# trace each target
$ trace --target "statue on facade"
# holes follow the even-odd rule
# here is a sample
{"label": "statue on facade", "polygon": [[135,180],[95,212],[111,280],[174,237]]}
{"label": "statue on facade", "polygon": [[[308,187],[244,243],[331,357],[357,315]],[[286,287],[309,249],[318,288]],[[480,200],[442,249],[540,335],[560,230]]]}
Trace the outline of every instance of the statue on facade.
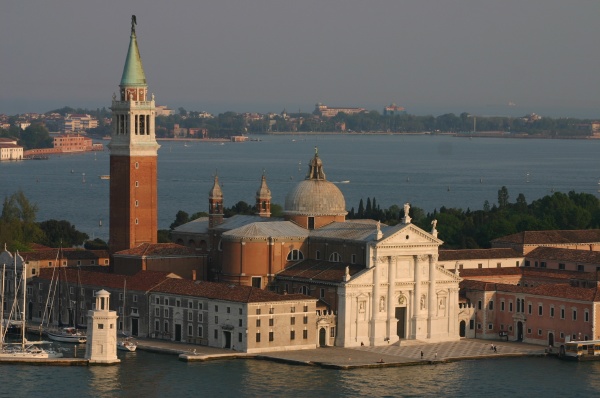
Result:
{"label": "statue on facade", "polygon": [[431,234],[435,237],[437,237],[438,233],[437,228],[436,230],[437,223],[437,219],[433,219],[431,223],[432,227]]}
{"label": "statue on facade", "polygon": [[137,25],[136,16],[134,15],[132,15],[131,20],[131,32],[134,33],[135,33],[135,26]]}
{"label": "statue on facade", "polygon": [[381,296],[383,297],[380,297],[379,306],[379,310],[380,312],[384,312],[385,308],[385,297]]}

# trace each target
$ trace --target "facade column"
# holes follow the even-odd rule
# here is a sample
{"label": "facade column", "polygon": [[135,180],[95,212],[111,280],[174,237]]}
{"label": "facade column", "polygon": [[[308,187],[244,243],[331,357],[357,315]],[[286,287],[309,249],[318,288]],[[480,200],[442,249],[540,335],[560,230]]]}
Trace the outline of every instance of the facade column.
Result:
{"label": "facade column", "polygon": [[377,255],[377,248],[373,252],[373,262],[375,265],[373,268],[373,289],[372,306],[371,322],[370,345],[373,346],[375,345],[375,340],[377,328],[377,320],[379,316],[379,302],[380,296],[379,275],[380,271],[378,258]]}
{"label": "facade column", "polygon": [[395,285],[396,263],[396,257],[387,257],[388,261],[388,283],[387,306],[387,334],[388,342],[392,343],[396,341],[399,337],[398,337],[396,328],[397,320],[395,316],[395,306],[394,297]]}
{"label": "facade column", "polygon": [[419,260],[418,256],[413,256],[414,266],[414,284],[413,305],[413,309],[412,320],[413,318],[412,327],[412,335],[413,339],[417,339],[418,329],[418,320],[420,311],[421,281],[421,272],[419,266]]}
{"label": "facade column", "polygon": [[429,255],[429,279],[428,302],[428,315],[427,320],[428,338],[433,338],[433,321],[436,316],[436,310],[435,312],[437,306],[435,290],[436,288],[436,268],[437,255]]}

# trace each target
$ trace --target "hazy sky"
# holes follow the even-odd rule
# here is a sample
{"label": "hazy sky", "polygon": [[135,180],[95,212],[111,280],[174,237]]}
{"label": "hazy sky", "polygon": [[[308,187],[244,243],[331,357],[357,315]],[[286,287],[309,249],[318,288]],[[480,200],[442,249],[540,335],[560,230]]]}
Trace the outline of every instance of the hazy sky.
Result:
{"label": "hazy sky", "polygon": [[433,0],[292,0],[173,0],[169,1],[139,0],[2,0],[0,11],[0,113],[42,112],[63,106],[108,107],[120,81],[129,40],[131,14],[136,14],[138,41],[150,92],[155,93],[157,104],[218,113],[228,111],[281,112],[312,111],[318,101],[330,106],[362,107],[382,111],[383,106],[395,102],[414,114],[472,113],[482,115],[521,115],[533,112],[547,116],[600,117],[600,3],[596,0]]}

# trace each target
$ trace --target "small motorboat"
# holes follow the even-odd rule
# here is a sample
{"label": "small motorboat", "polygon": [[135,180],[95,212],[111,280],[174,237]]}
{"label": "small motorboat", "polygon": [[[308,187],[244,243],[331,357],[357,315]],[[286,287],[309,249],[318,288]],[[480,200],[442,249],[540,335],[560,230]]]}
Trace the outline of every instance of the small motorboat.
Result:
{"label": "small motorboat", "polygon": [[126,339],[119,340],[117,343],[117,349],[122,351],[135,352],[137,348],[137,344],[132,340],[129,338],[124,338]]}

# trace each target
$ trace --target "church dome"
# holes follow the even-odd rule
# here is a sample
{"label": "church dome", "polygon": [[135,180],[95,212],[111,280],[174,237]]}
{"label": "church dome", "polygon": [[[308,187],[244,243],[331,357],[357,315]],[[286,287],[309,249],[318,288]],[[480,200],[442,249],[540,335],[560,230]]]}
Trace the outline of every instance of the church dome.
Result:
{"label": "church dome", "polygon": [[334,184],[326,180],[321,161],[317,151],[314,156],[309,165],[309,171],[307,177],[293,188],[287,195],[285,201],[285,215],[291,215],[320,216],[344,216],[347,214],[344,196],[338,187]]}

